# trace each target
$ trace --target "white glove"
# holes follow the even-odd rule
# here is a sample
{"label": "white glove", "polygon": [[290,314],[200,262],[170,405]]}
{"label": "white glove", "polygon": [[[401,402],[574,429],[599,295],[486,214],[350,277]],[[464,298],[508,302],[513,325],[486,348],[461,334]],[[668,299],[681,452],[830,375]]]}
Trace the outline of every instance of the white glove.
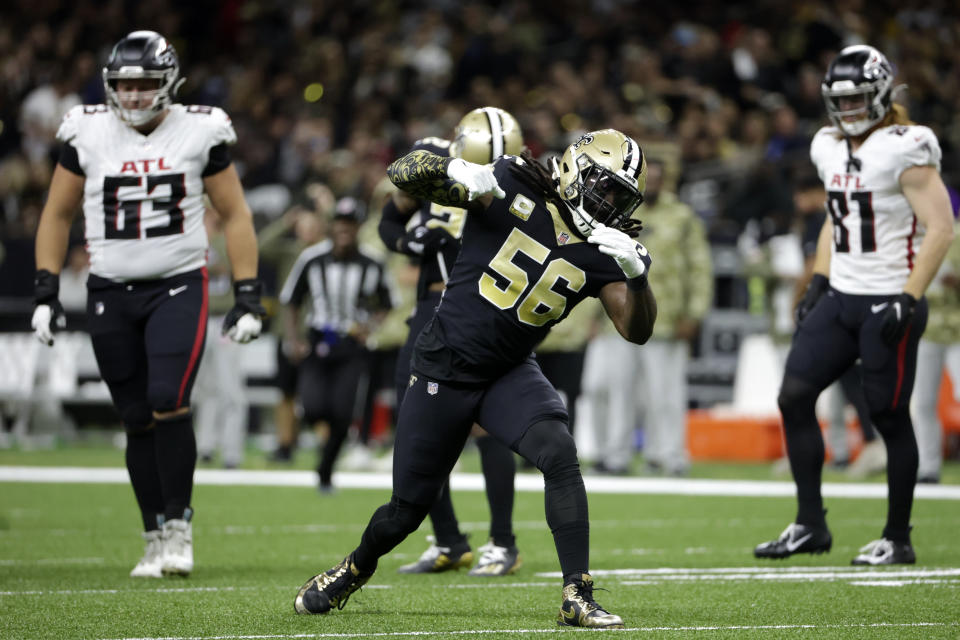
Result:
{"label": "white glove", "polygon": [[50,305],[43,304],[36,307],[31,320],[31,326],[37,339],[48,346],[52,346],[54,342],[53,333],[53,328],[62,329],[66,328],[66,318],[61,314],[55,314]]}
{"label": "white glove", "polygon": [[481,196],[491,194],[495,197],[501,199],[505,198],[505,193],[499,186],[490,166],[471,163],[458,158],[452,160],[448,166],[447,173],[449,178],[461,184],[468,190],[468,200],[472,201]]}
{"label": "white glove", "polygon": [[228,329],[227,334],[229,338],[235,342],[245,344],[260,336],[262,326],[262,322],[259,316],[251,313],[246,313],[239,318],[235,324]]}
{"label": "white glove", "polygon": [[602,225],[596,226],[587,238],[588,242],[596,244],[600,252],[610,256],[615,260],[627,277],[631,279],[643,276],[647,273],[651,260],[645,247],[622,231]]}

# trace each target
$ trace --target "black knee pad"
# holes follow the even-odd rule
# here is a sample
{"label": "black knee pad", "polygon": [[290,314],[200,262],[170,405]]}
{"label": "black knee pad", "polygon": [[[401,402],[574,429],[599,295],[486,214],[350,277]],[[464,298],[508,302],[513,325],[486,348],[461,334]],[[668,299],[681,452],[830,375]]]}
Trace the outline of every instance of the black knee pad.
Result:
{"label": "black knee pad", "polygon": [[122,422],[126,433],[131,436],[135,436],[144,434],[150,430],[154,425],[154,419],[151,409],[146,405],[132,405],[124,408],[120,410]]}
{"label": "black knee pad", "polygon": [[[158,413],[165,413],[174,411],[179,408],[178,404],[179,388],[176,388],[166,383],[155,383],[148,388],[147,400],[151,407]],[[190,398],[184,398],[184,405],[188,402]]]}
{"label": "black knee pad", "polygon": [[546,476],[564,473],[573,470],[579,471],[576,445],[564,422],[554,419],[548,419],[534,424],[530,426],[515,446],[518,453],[531,462]]}
{"label": "black knee pad", "polygon": [[[805,414],[815,411],[816,402],[819,392],[814,386],[794,376],[785,375],[777,400],[778,405],[784,417],[785,425],[804,424],[802,418],[807,416],[797,416],[797,414]],[[802,419],[792,419],[798,417]]]}
{"label": "black knee pad", "polygon": [[870,414],[871,421],[878,432],[885,436],[896,434],[902,431],[912,430],[912,424],[908,407],[902,406],[895,409],[887,408],[877,411],[871,411]]}

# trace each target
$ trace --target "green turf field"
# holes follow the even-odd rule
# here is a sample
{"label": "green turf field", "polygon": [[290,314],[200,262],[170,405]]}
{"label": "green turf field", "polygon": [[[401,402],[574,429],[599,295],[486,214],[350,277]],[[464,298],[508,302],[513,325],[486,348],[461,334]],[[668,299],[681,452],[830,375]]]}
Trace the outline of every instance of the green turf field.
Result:
{"label": "green turf field", "polygon": [[[189,579],[137,580],[126,577],[142,551],[137,514],[131,489],[125,484],[46,484],[0,483],[0,639],[216,638],[221,639],[299,638],[448,637],[516,638],[592,632],[556,630],[555,620],[560,602],[560,581],[552,540],[544,522],[542,493],[518,492],[515,512],[516,528],[524,565],[515,576],[501,579],[470,578],[465,572],[427,576],[400,576],[395,569],[424,551],[427,525],[381,561],[379,573],[340,611],[317,617],[295,616],[292,605],[297,588],[311,575],[334,564],[353,548],[372,509],[389,498],[386,490],[345,489],[330,497],[302,487],[197,486],[194,493],[196,571]],[[591,563],[600,604],[623,617],[628,630],[608,632],[634,638],[960,638],[960,500],[917,500],[913,518],[918,566],[868,570],[848,566],[858,547],[880,535],[886,504],[878,499],[827,499],[835,549],[827,555],[797,557],[776,564],[752,559],[753,544],[777,536],[794,514],[794,498],[762,498],[594,494],[590,499],[592,524]],[[457,510],[476,547],[485,541],[487,509],[483,493],[454,492]],[[0,464],[24,464],[29,455],[5,453]]]}

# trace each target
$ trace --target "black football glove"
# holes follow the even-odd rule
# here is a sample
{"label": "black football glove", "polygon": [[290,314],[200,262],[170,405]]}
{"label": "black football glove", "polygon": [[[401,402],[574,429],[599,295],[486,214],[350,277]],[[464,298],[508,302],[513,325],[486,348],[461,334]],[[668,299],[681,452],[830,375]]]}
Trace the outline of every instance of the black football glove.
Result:
{"label": "black football glove", "polygon": [[901,293],[890,301],[881,321],[881,335],[885,343],[890,346],[896,345],[903,337],[913,317],[917,301],[913,296],[907,293]]}
{"label": "black football glove", "polygon": [[262,283],[256,279],[246,279],[234,282],[234,305],[225,317],[222,327],[222,334],[227,335],[234,341],[240,343],[247,343],[259,336],[262,328],[262,319],[267,313],[260,303],[262,288]]}
{"label": "black football glove", "polygon": [[442,228],[436,227],[431,228],[424,225],[417,225],[398,240],[398,248],[401,252],[418,255],[437,252],[454,239],[452,235]]}
{"label": "black football glove", "polygon": [[829,286],[829,279],[825,276],[821,274],[814,274],[806,289],[803,297],[797,305],[794,312],[796,324],[799,325],[814,307],[820,298],[827,290]]}
{"label": "black football glove", "polygon": [[35,309],[30,323],[36,337],[48,346],[54,343],[53,333],[58,329],[63,329],[67,326],[64,310],[58,299],[59,287],[59,275],[44,269],[37,271],[35,278]]}

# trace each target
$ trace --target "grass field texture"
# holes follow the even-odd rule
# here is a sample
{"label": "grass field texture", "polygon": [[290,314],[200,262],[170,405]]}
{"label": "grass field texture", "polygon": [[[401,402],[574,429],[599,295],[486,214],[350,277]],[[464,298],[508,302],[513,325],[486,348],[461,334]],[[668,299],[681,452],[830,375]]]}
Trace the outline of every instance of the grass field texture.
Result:
{"label": "grass field texture", "polygon": [[[479,638],[556,637],[571,633],[613,633],[616,638],[959,638],[960,630],[960,500],[917,500],[913,517],[917,566],[878,569],[849,566],[858,547],[879,536],[886,516],[884,499],[827,499],[828,519],[835,539],[832,553],[771,563],[752,558],[754,544],[777,536],[794,514],[794,498],[591,494],[591,566],[598,588],[596,600],[625,619],[627,630],[602,632],[556,629],[561,583],[552,539],[544,521],[542,492],[517,493],[515,527],[524,564],[515,576],[497,579],[470,578],[464,572],[424,576],[398,575],[395,569],[424,551],[428,523],[382,560],[377,574],[343,609],[324,616],[296,616],[291,605],[298,586],[311,575],[333,565],[355,546],[372,509],[389,499],[387,490],[344,489],[329,497],[305,487],[199,486],[194,491],[196,571],[187,579],[135,580],[126,576],[143,551],[132,490],[126,484],[0,484],[0,639],[115,639],[406,638]],[[454,492],[458,514],[475,548],[486,541],[488,510],[481,491]],[[7,465],[30,458],[22,454],[0,458]]]}

